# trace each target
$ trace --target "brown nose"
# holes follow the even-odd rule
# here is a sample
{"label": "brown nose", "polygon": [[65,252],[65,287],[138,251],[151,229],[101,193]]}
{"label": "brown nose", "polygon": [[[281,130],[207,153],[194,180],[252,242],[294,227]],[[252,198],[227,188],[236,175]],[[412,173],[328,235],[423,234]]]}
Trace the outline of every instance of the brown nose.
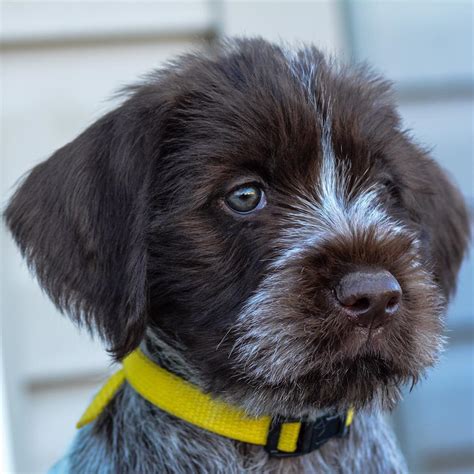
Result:
{"label": "brown nose", "polygon": [[390,317],[398,310],[402,294],[401,286],[396,279],[390,272],[383,270],[377,270],[373,271],[359,271],[347,274],[341,280],[339,284],[336,288],[336,296],[345,313],[351,321],[360,326],[376,328],[381,326],[389,321]]}

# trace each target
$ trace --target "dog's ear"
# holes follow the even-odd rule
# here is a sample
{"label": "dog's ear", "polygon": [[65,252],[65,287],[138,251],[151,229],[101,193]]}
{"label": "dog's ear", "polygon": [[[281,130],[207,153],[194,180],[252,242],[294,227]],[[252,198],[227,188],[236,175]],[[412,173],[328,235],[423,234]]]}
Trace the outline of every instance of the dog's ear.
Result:
{"label": "dog's ear", "polygon": [[147,222],[147,203],[150,161],[145,152],[145,126],[138,107],[129,99],[125,104],[101,118],[73,141],[57,151],[48,159],[33,169],[13,196],[5,213],[7,224],[29,265],[34,270],[41,285],[60,310],[68,314],[75,322],[99,333],[118,360],[136,347],[142,338],[147,321],[147,299],[146,278],[147,256],[145,241]]}
{"label": "dog's ear", "polygon": [[424,155],[422,168],[413,171],[416,182],[417,191],[413,196],[413,206],[417,208],[417,213],[420,217],[422,226],[422,235],[429,244],[434,273],[444,293],[447,297],[451,296],[455,289],[458,272],[468,246],[470,238],[470,228],[469,215],[462,195],[447,175],[435,161]]}

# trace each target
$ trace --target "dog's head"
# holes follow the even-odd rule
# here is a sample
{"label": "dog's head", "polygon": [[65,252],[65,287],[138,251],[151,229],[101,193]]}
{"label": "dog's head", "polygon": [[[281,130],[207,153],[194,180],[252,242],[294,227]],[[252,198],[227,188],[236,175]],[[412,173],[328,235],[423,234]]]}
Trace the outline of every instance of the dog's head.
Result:
{"label": "dog's head", "polygon": [[33,170],[16,193],[5,215],[14,237],[52,300],[75,320],[97,330],[119,359],[139,345],[147,329],[158,328],[186,349],[186,356],[210,391],[237,402],[255,413],[270,411],[295,415],[313,408],[362,406],[376,399],[391,407],[401,384],[414,381],[434,362],[442,344],[443,316],[468,239],[468,219],[461,197],[437,165],[403,132],[386,83],[363,68],[349,69],[328,63],[316,49],[308,48],[292,53],[258,39],[231,43],[207,55],[187,55],[130,89],[127,100]]}

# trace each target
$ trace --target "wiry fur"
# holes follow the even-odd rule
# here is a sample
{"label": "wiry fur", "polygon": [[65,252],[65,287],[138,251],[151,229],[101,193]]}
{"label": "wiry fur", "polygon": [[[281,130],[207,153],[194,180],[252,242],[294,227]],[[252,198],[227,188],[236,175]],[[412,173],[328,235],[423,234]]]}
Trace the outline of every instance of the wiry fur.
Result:
{"label": "wiry fur", "polygon": [[[162,413],[125,386],[97,422],[81,431],[65,463],[72,472],[278,472],[400,472],[405,468],[377,410],[395,406],[402,384],[415,383],[436,360],[442,345],[443,317],[469,237],[467,213],[460,195],[435,162],[404,133],[387,83],[364,67],[349,68],[326,60],[316,48],[308,47],[293,52],[258,39],[229,41],[207,54],[185,55],[126,91],[126,101],[32,171],[12,198],[5,218],[23,254],[53,301],[77,323],[98,332],[118,360],[141,344],[153,359],[214,395],[241,406],[249,413],[315,417],[324,412],[356,406],[360,413],[348,440],[334,440],[315,454],[286,461],[269,460],[261,448],[243,445],[209,434]],[[384,270],[394,275],[403,292],[398,311],[383,328],[364,330],[350,323],[335,300],[334,288],[345,275],[358,270]],[[247,216],[236,215],[226,206],[224,197],[237,185],[251,182],[263,187],[267,205]]]}
{"label": "wiry fur", "polygon": [[[319,450],[303,457],[283,460],[270,459],[262,448],[239,443],[202,430],[172,417],[148,404],[127,385],[115,399],[106,416],[114,419],[100,422],[112,424],[106,428],[102,425],[85,427],[78,435],[68,455],[56,468],[56,472],[112,474],[125,473],[234,474],[252,473],[293,474],[315,473],[322,474],[344,473],[351,474],[356,473],[373,474],[406,472],[406,466],[389,429],[379,413],[360,413],[353,425],[351,435],[346,439],[336,439],[329,442]],[[94,432],[98,428],[110,430],[113,437],[109,439]],[[113,415],[109,413],[112,407]]]}
{"label": "wiry fur", "polygon": [[[406,467],[391,433],[380,413],[376,411],[359,413],[348,438],[332,440],[316,452],[300,458],[283,460],[270,459],[262,448],[236,442],[202,430],[171,416],[151,405],[134,391],[130,386],[126,385],[114,399],[95,425],[89,425],[79,433],[66,457],[53,469],[53,473],[69,472],[73,474],[92,473],[105,474],[128,473],[141,473],[206,474],[210,473],[233,474],[253,473],[291,474],[316,473],[320,474],[345,473],[350,474],[357,473],[372,474],[405,472]],[[149,332],[148,342],[141,347],[152,359],[176,373],[193,377],[186,362],[182,358],[182,352],[169,345],[165,336],[158,331]],[[194,378],[193,383],[200,383]]]}

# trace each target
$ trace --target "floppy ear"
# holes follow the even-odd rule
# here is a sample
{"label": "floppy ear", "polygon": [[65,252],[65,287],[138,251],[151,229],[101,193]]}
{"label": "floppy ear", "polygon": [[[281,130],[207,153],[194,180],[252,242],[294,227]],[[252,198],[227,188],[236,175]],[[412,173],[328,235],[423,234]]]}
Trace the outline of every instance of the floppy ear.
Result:
{"label": "floppy ear", "polygon": [[57,151],[51,157],[34,168],[13,196],[5,213],[7,224],[29,265],[35,272],[41,285],[60,310],[70,315],[73,320],[100,334],[116,358],[121,358],[138,345],[143,335],[147,321],[147,299],[146,278],[147,256],[145,241],[147,222],[147,202],[150,160],[145,155],[144,123],[140,123],[139,110],[127,103],[100,119],[73,141]]}
{"label": "floppy ear", "polygon": [[455,289],[458,272],[463,259],[466,253],[470,237],[470,225],[468,212],[463,198],[461,194],[438,164],[428,157],[424,157],[423,168],[417,170],[419,192],[414,197],[423,228],[423,232],[430,245],[430,252],[436,277],[446,296],[451,296]]}

